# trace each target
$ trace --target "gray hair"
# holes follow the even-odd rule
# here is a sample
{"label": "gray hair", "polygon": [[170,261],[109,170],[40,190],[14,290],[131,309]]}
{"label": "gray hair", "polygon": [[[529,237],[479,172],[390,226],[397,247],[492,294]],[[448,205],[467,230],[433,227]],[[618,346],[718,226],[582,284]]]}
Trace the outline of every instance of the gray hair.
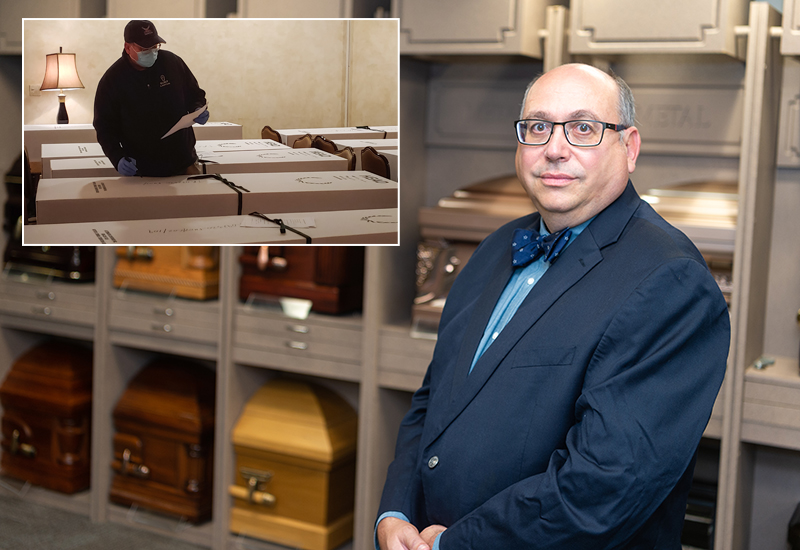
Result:
{"label": "gray hair", "polygon": [[[618,99],[617,111],[619,119],[617,123],[625,126],[630,127],[635,125],[635,103],[632,91],[625,81],[612,71],[608,71],[607,75],[615,81],[619,92]],[[524,111],[527,98],[529,92],[534,85],[544,73],[540,73],[526,87],[520,112],[520,119],[524,117]]]}

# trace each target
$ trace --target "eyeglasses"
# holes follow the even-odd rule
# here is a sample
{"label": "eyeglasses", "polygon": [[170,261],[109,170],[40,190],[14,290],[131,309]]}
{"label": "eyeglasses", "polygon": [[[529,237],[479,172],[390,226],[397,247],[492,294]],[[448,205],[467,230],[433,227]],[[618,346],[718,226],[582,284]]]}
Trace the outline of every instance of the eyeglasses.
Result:
{"label": "eyeglasses", "polygon": [[161,43],[158,43],[153,46],[149,48],[142,48],[137,44],[133,43],[134,49],[134,51],[136,51],[138,55],[138,53],[146,53],[160,50],[161,46]]}
{"label": "eyeglasses", "polygon": [[628,128],[628,126],[592,120],[575,120],[563,122],[556,122],[534,119],[515,120],[516,137],[521,144],[536,146],[548,143],[556,125],[562,125],[568,144],[579,147],[591,147],[599,145],[602,141],[605,129],[608,129],[621,132]]}

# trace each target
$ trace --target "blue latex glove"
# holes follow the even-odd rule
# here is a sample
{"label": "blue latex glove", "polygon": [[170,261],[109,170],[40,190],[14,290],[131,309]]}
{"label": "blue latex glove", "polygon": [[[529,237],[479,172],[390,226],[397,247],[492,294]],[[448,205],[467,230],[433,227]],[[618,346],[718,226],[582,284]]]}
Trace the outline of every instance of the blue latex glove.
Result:
{"label": "blue latex glove", "polygon": [[209,119],[210,115],[208,110],[205,110],[204,112],[199,115],[194,120],[195,123],[201,124],[201,125],[206,123]]}
{"label": "blue latex glove", "polygon": [[124,176],[133,176],[137,174],[138,169],[136,165],[136,160],[129,157],[123,157],[119,162],[117,168],[118,172]]}

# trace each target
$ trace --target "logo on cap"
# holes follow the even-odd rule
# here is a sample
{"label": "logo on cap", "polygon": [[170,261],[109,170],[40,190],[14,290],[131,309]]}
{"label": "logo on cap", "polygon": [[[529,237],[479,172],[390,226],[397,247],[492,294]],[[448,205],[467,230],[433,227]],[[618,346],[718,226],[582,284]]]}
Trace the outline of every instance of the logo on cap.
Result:
{"label": "logo on cap", "polygon": [[153,32],[150,26],[145,26],[147,27],[142,27],[143,32],[145,36],[152,34]]}

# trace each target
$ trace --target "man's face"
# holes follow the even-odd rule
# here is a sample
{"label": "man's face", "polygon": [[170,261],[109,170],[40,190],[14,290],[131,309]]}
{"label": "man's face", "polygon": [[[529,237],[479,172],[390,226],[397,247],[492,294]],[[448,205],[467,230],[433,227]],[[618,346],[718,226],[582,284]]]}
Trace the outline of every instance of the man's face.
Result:
{"label": "man's face", "polygon": [[[574,227],[596,215],[619,197],[626,187],[629,173],[633,172],[639,151],[640,137],[635,127],[621,133],[606,129],[601,143],[595,147],[576,147],[567,142],[562,125],[555,126],[551,138],[545,145],[533,146],[518,144],[516,159],[517,174],[533,203],[542,216],[550,231],[555,231],[567,226]],[[617,108],[619,95],[616,83],[601,71],[582,65],[565,65],[552,70],[541,77],[529,91],[523,112],[523,118],[562,122],[579,119],[592,120],[620,124]]]}
{"label": "man's face", "polygon": [[130,43],[124,42],[124,49],[128,54],[132,60],[137,61],[139,58],[139,54],[152,52],[160,50],[161,44],[157,44],[150,48],[145,48],[134,43]]}

